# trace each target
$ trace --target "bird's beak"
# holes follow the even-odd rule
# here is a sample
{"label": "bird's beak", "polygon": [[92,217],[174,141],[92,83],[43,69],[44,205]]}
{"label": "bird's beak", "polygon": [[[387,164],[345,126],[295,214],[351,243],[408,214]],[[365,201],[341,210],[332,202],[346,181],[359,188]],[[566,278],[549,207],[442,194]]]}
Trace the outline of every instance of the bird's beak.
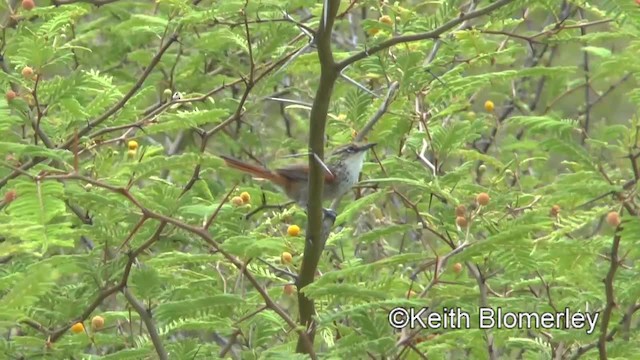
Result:
{"label": "bird's beak", "polygon": [[367,143],[369,144],[365,144],[359,147],[359,151],[365,151],[375,146],[378,143]]}

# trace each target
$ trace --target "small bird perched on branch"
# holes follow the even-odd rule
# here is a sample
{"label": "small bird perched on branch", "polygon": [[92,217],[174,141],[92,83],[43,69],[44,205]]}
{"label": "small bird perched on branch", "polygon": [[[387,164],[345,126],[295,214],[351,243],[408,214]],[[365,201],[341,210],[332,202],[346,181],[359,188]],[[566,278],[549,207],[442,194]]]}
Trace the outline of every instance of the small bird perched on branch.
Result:
{"label": "small bird perched on branch", "polygon": [[[367,150],[376,145],[375,143],[360,144],[352,143],[340,147],[331,153],[323,166],[325,168],[323,200],[333,200],[343,195],[351,189],[358,181]],[[301,206],[306,208],[309,196],[308,188],[309,184],[309,164],[296,164],[273,170],[269,170],[261,166],[249,164],[227,156],[221,156],[228,166],[250,174],[257,178],[266,179],[282,189],[287,196]]]}

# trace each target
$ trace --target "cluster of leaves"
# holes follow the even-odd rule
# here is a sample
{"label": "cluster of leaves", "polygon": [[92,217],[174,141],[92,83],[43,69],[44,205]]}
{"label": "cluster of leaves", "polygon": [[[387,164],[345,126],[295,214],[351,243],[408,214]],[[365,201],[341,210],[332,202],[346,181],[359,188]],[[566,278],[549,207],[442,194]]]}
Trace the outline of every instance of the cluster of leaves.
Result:
{"label": "cluster of leaves", "polygon": [[[0,86],[7,95],[0,103],[0,260],[0,352],[4,358],[184,359],[294,357],[299,339],[314,342],[303,357],[438,358],[576,358],[587,356],[638,358],[640,335],[637,326],[640,292],[634,267],[640,255],[637,194],[640,121],[637,54],[640,47],[640,9],[635,2],[526,1],[418,2],[271,0],[159,0],[155,2],[55,0],[52,6],[3,3]],[[305,247],[305,212],[297,207],[256,212],[262,201],[272,205],[287,201],[275,188],[226,169],[218,153],[276,166],[308,148],[309,117],[321,74],[315,38],[330,5],[338,3],[332,38],[332,57],[344,68],[331,95],[326,128],[329,148],[352,140],[371,119],[378,120],[366,139],[379,143],[363,168],[363,183],[340,206],[313,284],[295,289]],[[583,329],[478,329],[395,329],[388,323],[389,310],[398,307],[460,308],[474,316],[482,305],[512,312],[600,311],[597,331],[587,335]],[[315,301],[314,338],[298,327],[298,290]],[[393,82],[400,84],[392,98],[384,98]],[[98,327],[89,325],[96,315],[105,322]]]}

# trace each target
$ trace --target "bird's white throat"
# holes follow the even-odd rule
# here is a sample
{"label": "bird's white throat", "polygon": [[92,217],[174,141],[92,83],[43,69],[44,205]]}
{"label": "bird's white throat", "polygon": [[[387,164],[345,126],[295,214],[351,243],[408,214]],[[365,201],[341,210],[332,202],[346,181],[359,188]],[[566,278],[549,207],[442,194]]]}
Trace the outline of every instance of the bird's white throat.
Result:
{"label": "bird's white throat", "polygon": [[345,159],[345,171],[348,178],[349,187],[353,186],[358,181],[359,175],[362,169],[366,152],[362,152],[355,154],[348,159]]}

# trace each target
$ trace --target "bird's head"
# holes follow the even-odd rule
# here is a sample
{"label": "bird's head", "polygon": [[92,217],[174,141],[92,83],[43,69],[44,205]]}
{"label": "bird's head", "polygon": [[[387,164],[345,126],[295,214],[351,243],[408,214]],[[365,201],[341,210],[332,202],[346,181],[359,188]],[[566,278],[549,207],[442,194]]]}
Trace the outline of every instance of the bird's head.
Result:
{"label": "bird's head", "polygon": [[331,155],[341,160],[341,161],[358,168],[358,172],[362,165],[367,151],[376,145],[376,143],[367,143],[363,144],[359,143],[351,143],[337,148]]}

